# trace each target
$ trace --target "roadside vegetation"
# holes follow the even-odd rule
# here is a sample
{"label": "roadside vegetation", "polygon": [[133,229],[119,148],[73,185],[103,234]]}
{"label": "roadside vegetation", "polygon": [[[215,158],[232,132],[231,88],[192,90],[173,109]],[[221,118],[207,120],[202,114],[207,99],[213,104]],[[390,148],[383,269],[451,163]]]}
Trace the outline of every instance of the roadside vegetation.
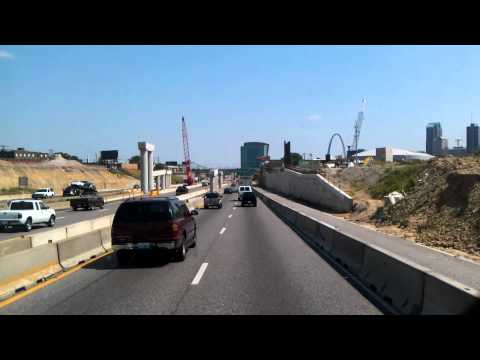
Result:
{"label": "roadside vegetation", "polygon": [[403,193],[407,193],[413,190],[417,182],[419,176],[425,168],[427,164],[420,162],[415,162],[385,169],[385,172],[378,182],[369,188],[368,191],[373,198],[380,199],[392,192],[397,191]]}
{"label": "roadside vegetation", "polygon": [[24,188],[14,187],[12,188],[0,188],[0,195],[12,195],[28,193],[32,193],[37,189],[28,188]]}

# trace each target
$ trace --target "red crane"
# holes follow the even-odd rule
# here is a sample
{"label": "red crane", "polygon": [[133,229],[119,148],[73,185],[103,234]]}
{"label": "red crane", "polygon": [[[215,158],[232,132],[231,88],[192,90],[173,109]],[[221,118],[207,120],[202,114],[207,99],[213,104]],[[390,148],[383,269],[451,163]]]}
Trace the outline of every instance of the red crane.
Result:
{"label": "red crane", "polygon": [[186,181],[187,185],[191,185],[194,183],[194,179],[191,170],[191,163],[189,149],[188,137],[186,125],[183,115],[182,117],[182,136],[183,140],[184,160],[185,171],[186,177]]}

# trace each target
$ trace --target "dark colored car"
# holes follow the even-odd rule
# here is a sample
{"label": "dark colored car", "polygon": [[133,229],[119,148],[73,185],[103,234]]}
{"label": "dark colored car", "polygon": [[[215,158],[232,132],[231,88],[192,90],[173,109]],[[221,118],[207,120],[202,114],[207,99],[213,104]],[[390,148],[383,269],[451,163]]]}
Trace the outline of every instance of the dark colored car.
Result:
{"label": "dark colored car", "polygon": [[70,204],[71,208],[75,211],[80,208],[82,208],[88,210],[92,210],[95,208],[99,208],[103,209],[105,203],[104,198],[98,195],[94,194],[87,194],[89,195],[84,195],[79,198],[73,199],[70,200]]}
{"label": "dark colored car", "polygon": [[205,194],[204,199],[204,208],[207,209],[211,207],[222,208],[222,196],[217,192],[210,192]]}
{"label": "dark colored car", "polygon": [[176,191],[176,195],[180,195],[188,193],[189,191],[186,185],[182,185],[182,186],[177,187]]}
{"label": "dark colored car", "polygon": [[174,197],[153,197],[126,201],[121,204],[115,214],[111,230],[112,246],[117,252],[118,262],[123,262],[129,250],[162,250],[170,252],[177,261],[183,261],[186,256],[187,248],[196,246],[196,222],[193,215],[199,215],[196,210],[190,211],[183,202]]}
{"label": "dark colored car", "polygon": [[228,187],[224,189],[224,194],[232,194],[233,192],[232,188],[230,187]]}
{"label": "dark colored car", "polygon": [[63,195],[64,197],[71,196],[77,196],[81,194],[82,192],[82,191],[79,186],[74,185],[73,185],[66,187],[63,191]]}
{"label": "dark colored car", "polygon": [[256,207],[257,205],[257,201],[256,196],[254,192],[244,192],[242,196],[241,205],[242,207],[247,205],[252,205]]}

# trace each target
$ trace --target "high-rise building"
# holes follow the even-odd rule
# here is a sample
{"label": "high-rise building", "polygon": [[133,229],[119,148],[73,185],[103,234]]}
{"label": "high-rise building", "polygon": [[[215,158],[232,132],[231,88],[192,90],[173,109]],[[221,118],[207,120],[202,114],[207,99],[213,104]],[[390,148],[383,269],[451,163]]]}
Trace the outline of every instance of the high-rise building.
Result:
{"label": "high-rise building", "polygon": [[440,155],[442,151],[442,131],[441,124],[438,122],[434,123],[429,123],[426,128],[426,153],[433,155]]}
{"label": "high-rise building", "polygon": [[466,128],[467,130],[467,153],[473,153],[480,150],[480,128],[477,124],[471,123],[471,125]]}
{"label": "high-rise building", "polygon": [[258,142],[246,142],[241,148],[241,168],[243,173],[248,173],[248,175],[253,175],[254,171],[259,168],[262,161],[262,157],[268,157],[269,144]]}

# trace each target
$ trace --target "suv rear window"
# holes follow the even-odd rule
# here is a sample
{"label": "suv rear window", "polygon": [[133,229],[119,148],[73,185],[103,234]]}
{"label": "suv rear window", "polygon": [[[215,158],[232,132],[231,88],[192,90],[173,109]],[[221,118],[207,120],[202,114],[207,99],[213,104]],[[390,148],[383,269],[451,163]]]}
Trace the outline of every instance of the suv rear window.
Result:
{"label": "suv rear window", "polygon": [[219,194],[217,193],[207,193],[206,196],[206,198],[218,198],[219,196]]}
{"label": "suv rear window", "polygon": [[125,203],[121,205],[116,214],[115,219],[122,222],[126,223],[130,223],[150,221],[164,221],[172,219],[172,213],[169,204],[166,202],[152,202],[150,203]]}
{"label": "suv rear window", "polygon": [[33,204],[33,202],[15,202],[11,204],[10,209],[13,210],[32,210],[34,209]]}

